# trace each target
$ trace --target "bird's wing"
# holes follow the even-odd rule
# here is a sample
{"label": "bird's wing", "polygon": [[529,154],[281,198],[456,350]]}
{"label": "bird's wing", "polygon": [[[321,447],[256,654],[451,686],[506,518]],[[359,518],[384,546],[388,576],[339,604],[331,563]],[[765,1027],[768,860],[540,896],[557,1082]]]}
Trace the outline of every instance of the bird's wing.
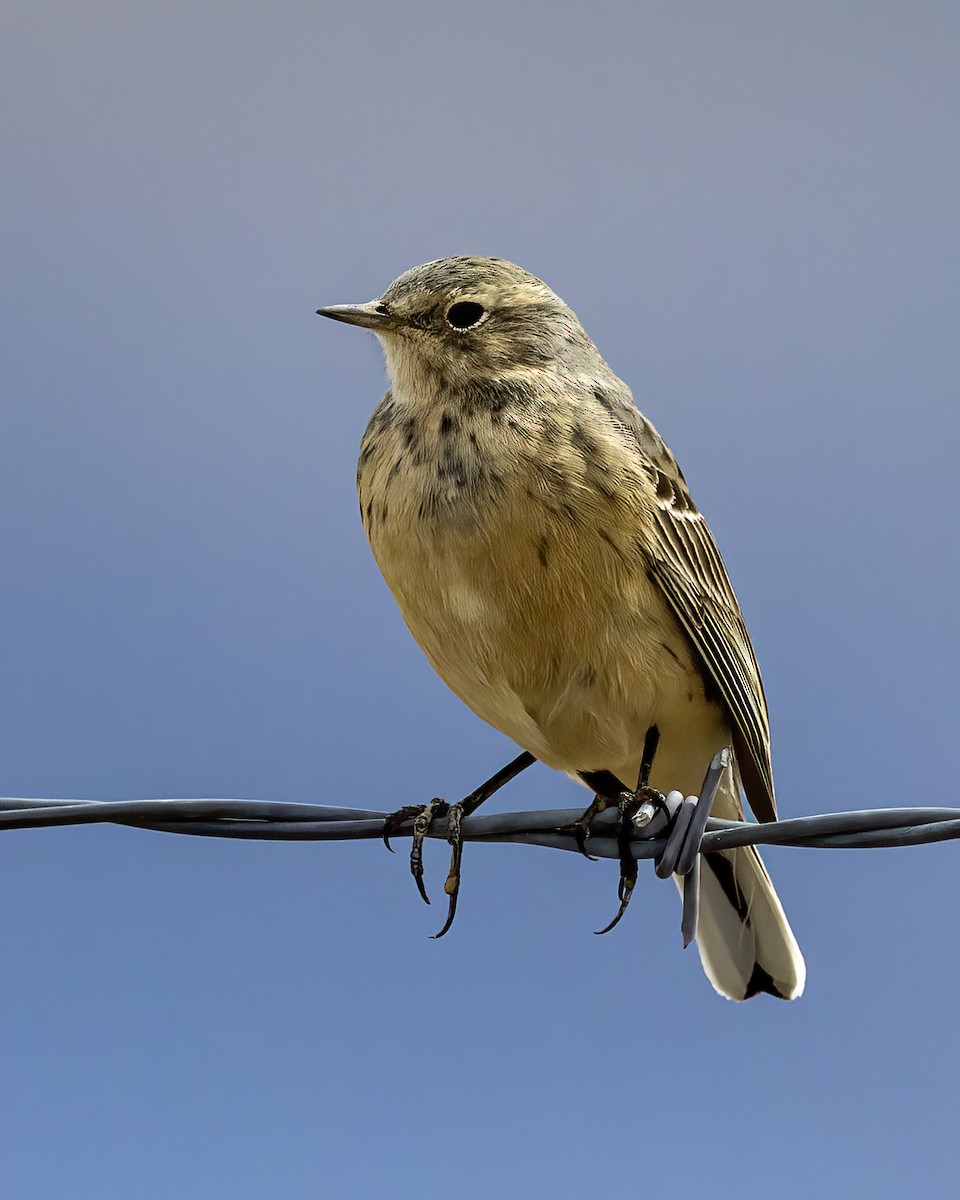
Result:
{"label": "bird's wing", "polygon": [[734,748],[744,789],[753,811],[760,820],[776,819],[771,760],[768,710],[758,666],[742,614],[714,538],[691,497],[677,462],[654,429],[630,404],[629,422],[655,489],[654,536],[649,550],[651,575],[660,586],[698,654],[732,721]]}

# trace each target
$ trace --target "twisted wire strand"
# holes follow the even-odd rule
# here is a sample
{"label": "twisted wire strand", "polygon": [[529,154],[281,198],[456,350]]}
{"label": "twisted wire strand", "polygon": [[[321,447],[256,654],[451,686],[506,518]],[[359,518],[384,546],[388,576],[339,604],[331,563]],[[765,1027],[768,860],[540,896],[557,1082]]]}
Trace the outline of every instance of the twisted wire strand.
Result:
{"label": "twisted wire strand", "polygon": [[[386,812],[321,805],[238,799],[152,799],[109,801],[66,799],[0,798],[0,830],[106,823],[187,835],[253,839],[331,841],[381,838]],[[809,815],[765,823],[739,822],[709,817],[699,847],[703,852],[752,845],[855,849],[884,848],[931,843],[960,838],[960,809],[937,807],[897,807]],[[514,842],[570,851],[579,850],[572,828],[583,812],[579,809],[555,809],[469,816],[463,819],[461,830],[464,842]],[[645,828],[629,830],[631,849],[638,859],[659,858],[666,846],[670,818],[659,813]],[[597,817],[590,841],[590,852],[600,857],[618,858],[619,850],[614,828],[616,813],[608,812]],[[448,835],[445,818],[431,826],[428,836],[443,840]],[[396,837],[410,836],[410,830],[401,830]]]}
{"label": "twisted wire strand", "polygon": [[[577,809],[543,810],[478,816],[466,805],[480,803],[534,760],[525,751],[457,806],[434,799],[426,809],[413,805],[393,814],[345,807],[234,799],[172,799],[107,801],[0,798],[0,830],[106,823],[187,835],[251,839],[333,841],[414,836],[410,865],[423,899],[421,845],[424,836],[448,840],[454,848],[447,883],[449,912],[438,938],[448,932],[456,912],[462,842],[511,842],[584,853],[583,811]],[[960,808],[892,808],[821,814],[762,823],[724,820],[709,815],[722,775],[730,767],[732,751],[726,747],[715,756],[705,775],[699,798],[675,792],[636,802],[629,821],[622,805],[600,812],[589,824],[589,850],[592,855],[621,861],[620,909],[603,934],[617,925],[628,906],[636,876],[630,859],[653,859],[659,878],[683,877],[681,931],[684,948],[697,939],[700,908],[701,854],[758,844],[824,848],[880,848],[931,843],[960,837]]]}

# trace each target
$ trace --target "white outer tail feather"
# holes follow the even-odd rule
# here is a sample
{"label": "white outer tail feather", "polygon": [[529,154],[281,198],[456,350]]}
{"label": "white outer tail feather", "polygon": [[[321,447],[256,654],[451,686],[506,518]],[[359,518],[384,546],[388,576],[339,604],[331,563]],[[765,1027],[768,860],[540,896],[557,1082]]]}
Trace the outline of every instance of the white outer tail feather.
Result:
{"label": "white outer tail feather", "polygon": [[776,893],[755,848],[747,847],[724,853],[724,858],[733,859],[733,874],[745,902],[746,917],[732,904],[707,860],[702,862],[700,909],[697,945],[704,970],[715,989],[730,999],[743,1000],[759,991],[770,991],[786,1000],[801,996],[806,978],[805,962]]}
{"label": "white outer tail feather", "polygon": [[[719,994],[734,1000],[743,1000],[763,990],[787,1000],[801,996],[807,978],[804,959],[770,879],[755,846],[704,855],[701,861],[701,890],[697,945],[704,971]],[[743,820],[735,776],[731,773],[726,775],[712,810],[718,816]],[[726,877],[721,883],[717,870]],[[676,878],[682,893],[682,879]]]}

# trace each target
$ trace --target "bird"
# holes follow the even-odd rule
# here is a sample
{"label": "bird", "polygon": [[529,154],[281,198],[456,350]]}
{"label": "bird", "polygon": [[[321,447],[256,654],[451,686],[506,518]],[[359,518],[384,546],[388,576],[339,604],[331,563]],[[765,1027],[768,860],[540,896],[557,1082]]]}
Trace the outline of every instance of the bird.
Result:
{"label": "bird", "polygon": [[[743,821],[742,793],[760,821],[776,818],[767,704],[754,650],[724,563],[673,455],[565,302],[544,281],[505,259],[456,255],[406,270],[373,302],[321,307],[317,314],[374,331],[382,345],[390,385],[361,438],[357,478],[361,516],[375,560],[415,640],[439,676],[472,711],[523,749],[513,773],[535,759],[594,788],[601,808],[640,780],[652,792],[695,793],[718,750],[733,749],[711,813]],[[718,993],[735,1001],[766,993],[789,1000],[803,993],[805,961],[756,847],[704,853],[697,944],[705,974]],[[434,814],[420,811],[420,836]]]}

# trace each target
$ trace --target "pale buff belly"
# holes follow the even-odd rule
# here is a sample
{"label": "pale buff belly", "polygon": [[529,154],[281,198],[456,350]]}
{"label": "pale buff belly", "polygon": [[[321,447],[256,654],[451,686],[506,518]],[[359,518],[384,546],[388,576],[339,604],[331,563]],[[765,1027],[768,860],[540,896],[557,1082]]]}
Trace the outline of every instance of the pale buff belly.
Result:
{"label": "pale buff belly", "polygon": [[662,734],[651,783],[662,790],[698,791],[711,757],[730,740],[721,709],[706,697],[691,650],[661,592],[649,580],[638,558],[632,563],[622,549],[588,531],[531,525],[528,511],[525,523],[501,521],[494,532],[455,533],[429,526],[382,528],[370,538],[377,561],[412,633],[443,680],[476,714],[548,765],[575,776],[580,771],[609,770],[629,786],[635,785],[646,731],[655,723]]}

